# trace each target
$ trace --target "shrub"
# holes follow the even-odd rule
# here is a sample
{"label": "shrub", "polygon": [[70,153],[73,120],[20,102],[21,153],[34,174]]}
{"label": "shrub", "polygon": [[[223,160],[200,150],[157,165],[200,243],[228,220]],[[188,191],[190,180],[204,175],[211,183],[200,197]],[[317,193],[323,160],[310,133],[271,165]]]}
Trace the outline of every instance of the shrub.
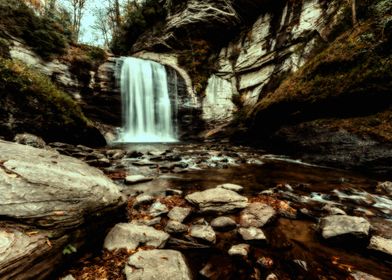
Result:
{"label": "shrub", "polygon": [[[39,74],[20,63],[0,58],[0,132],[8,134],[23,132],[28,132],[49,137],[62,137],[58,135],[51,135],[53,131],[66,133],[66,129],[72,127],[87,127],[91,125],[83,114],[77,103],[68,95],[58,89],[46,76]],[[12,122],[8,121],[11,116],[14,121]]]}
{"label": "shrub", "polygon": [[60,55],[64,53],[70,39],[69,31],[66,30],[64,21],[55,15],[51,14],[40,16],[36,15],[33,10],[26,5],[22,0],[0,0],[0,29],[14,36],[22,39],[37,53],[46,59],[56,55]]}
{"label": "shrub", "polygon": [[125,15],[125,23],[120,28],[118,32],[114,34],[111,46],[111,50],[116,54],[128,54],[132,46],[136,41],[140,35],[153,26],[158,23],[163,21],[166,16],[166,12],[159,0],[146,0],[139,4],[130,4]]}

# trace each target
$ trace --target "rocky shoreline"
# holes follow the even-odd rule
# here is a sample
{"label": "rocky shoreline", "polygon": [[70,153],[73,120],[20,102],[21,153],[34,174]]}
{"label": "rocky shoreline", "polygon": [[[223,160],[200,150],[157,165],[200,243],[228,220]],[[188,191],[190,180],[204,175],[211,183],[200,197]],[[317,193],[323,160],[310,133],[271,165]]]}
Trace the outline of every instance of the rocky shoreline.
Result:
{"label": "rocky shoreline", "polygon": [[[3,216],[0,243],[1,251],[8,252],[0,262],[2,277],[28,279],[45,270],[40,279],[55,277],[63,279],[210,279],[386,279],[391,278],[392,244],[392,183],[366,178],[353,173],[315,166],[244,147],[233,147],[226,143],[219,143],[137,146],[121,146],[97,149],[60,143],[46,143],[34,136],[23,134],[14,140],[34,147],[1,141],[1,186],[5,195],[0,207]],[[25,189],[25,195],[16,197],[15,187],[10,188],[11,181]],[[72,157],[77,157],[96,168],[91,167]],[[21,247],[32,249],[19,251]]]}

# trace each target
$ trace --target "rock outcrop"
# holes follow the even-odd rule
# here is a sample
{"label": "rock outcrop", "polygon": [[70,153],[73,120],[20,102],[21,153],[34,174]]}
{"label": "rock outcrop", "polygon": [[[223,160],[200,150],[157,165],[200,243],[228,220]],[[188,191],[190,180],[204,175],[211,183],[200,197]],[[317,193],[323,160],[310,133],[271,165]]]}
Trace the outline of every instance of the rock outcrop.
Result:
{"label": "rock outcrop", "polygon": [[40,149],[18,144],[0,141],[0,190],[2,194],[0,198],[0,214],[1,218],[0,237],[0,279],[46,279],[61,262],[67,252],[71,253],[81,248],[87,241],[87,235],[93,233],[88,242],[99,242],[103,235],[103,228],[112,222],[110,218],[125,202],[117,186],[100,171],[76,159],[61,155],[54,151]]}

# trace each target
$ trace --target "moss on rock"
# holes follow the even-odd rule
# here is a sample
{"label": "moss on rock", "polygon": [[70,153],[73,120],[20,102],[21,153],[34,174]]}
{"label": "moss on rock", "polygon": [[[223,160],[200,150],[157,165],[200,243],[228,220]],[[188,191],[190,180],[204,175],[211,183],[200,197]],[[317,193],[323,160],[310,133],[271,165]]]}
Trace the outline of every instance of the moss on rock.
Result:
{"label": "moss on rock", "polygon": [[10,138],[18,133],[25,132],[33,133],[42,137],[48,141],[61,141],[73,143],[82,143],[92,145],[104,145],[105,141],[101,134],[94,128],[90,122],[83,114],[77,103],[68,95],[59,90],[46,76],[40,74],[18,62],[13,61],[0,58],[0,131],[3,136]]}

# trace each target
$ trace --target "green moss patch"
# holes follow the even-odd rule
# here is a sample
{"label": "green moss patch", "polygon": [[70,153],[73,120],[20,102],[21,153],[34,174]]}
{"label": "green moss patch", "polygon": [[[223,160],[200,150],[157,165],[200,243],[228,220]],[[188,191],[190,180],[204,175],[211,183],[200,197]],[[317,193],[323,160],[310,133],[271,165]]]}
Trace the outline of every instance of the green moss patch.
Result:
{"label": "green moss patch", "polygon": [[328,117],[352,117],[370,115],[390,107],[392,99],[392,57],[391,50],[383,47],[384,42],[382,33],[376,25],[369,22],[361,24],[359,28],[347,32],[341,36],[326,49],[310,61],[300,70],[282,83],[277,90],[268,94],[258,103],[257,107],[253,113],[259,123],[269,122],[276,126],[286,123],[304,121]]}
{"label": "green moss patch", "polygon": [[46,59],[65,53],[66,48],[71,38],[71,33],[67,28],[63,18],[61,19],[54,15],[47,15],[39,16],[21,0],[0,0],[0,31],[7,33],[15,37],[23,39],[34,51]]}
{"label": "green moss patch", "polygon": [[[59,90],[53,84],[46,76],[39,74],[20,63],[9,60],[0,59],[0,130],[5,137],[13,137],[16,133],[25,132],[36,134],[43,137],[48,140],[56,140],[67,142],[86,142],[88,135],[92,136],[91,143],[97,142],[98,138],[102,138],[94,129],[89,121],[83,114],[77,103],[68,95]],[[99,139],[98,142],[104,143],[102,139]]]}

